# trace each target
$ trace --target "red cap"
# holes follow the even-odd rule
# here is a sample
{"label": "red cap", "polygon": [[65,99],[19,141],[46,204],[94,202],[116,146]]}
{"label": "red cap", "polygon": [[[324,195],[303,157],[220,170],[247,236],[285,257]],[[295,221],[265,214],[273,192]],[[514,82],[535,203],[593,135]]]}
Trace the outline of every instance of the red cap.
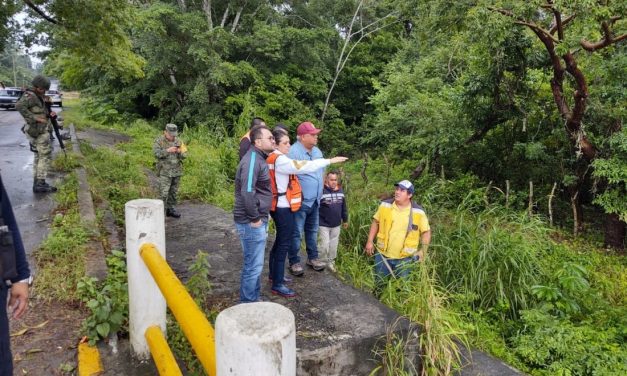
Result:
{"label": "red cap", "polygon": [[311,122],[302,122],[297,128],[297,135],[302,136],[300,135],[310,134],[315,135],[321,132],[321,129],[317,129]]}

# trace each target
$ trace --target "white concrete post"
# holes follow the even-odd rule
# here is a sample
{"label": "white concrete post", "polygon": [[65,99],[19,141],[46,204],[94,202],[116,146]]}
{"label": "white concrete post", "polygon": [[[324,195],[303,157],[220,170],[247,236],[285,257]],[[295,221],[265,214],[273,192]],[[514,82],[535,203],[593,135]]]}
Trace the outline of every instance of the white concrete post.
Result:
{"label": "white concrete post", "polygon": [[129,331],[130,341],[134,354],[141,359],[148,359],[150,355],[149,349],[144,334],[147,328],[152,325],[159,325],[165,336],[166,330],[166,303],[164,298],[149,271],[140,256],[139,251],[142,244],[147,243],[153,243],[165,259],[166,254],[165,243],[165,229],[164,206],[162,200],[142,199],[137,199],[125,203],[126,241],[126,252],[129,298]]}
{"label": "white concrete post", "polygon": [[217,376],[235,375],[294,376],[296,372],[296,352],[295,319],[291,310],[279,304],[268,302],[240,304],[222,311],[218,316],[215,324],[216,328],[215,336],[216,346]]}

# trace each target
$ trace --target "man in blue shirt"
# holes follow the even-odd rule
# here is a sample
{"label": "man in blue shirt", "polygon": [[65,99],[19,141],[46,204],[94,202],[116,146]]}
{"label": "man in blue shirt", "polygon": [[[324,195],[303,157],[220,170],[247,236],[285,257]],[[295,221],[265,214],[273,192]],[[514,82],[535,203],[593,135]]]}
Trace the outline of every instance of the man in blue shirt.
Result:
{"label": "man in blue shirt", "polygon": [[[306,263],[316,271],[323,271],[326,265],[318,259],[317,238],[319,223],[319,206],[324,184],[324,169],[320,169],[315,172],[298,175],[302,190],[303,199],[301,207],[298,212],[294,213],[295,227],[292,246],[288,254],[290,271],[293,275],[300,276],[305,273],[299,257],[301,240],[304,231],[308,259]],[[323,154],[317,146],[319,130],[310,122],[302,122],[297,129],[298,142],[291,146],[288,157],[294,160],[313,160],[323,158]]]}

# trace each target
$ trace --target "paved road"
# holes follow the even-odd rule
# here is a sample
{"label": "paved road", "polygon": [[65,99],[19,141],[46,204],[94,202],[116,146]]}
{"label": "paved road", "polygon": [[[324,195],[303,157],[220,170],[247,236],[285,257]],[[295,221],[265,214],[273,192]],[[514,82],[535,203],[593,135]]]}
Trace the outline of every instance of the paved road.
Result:
{"label": "paved road", "polygon": [[[33,175],[32,165],[33,161],[33,154],[29,149],[28,142],[21,130],[23,119],[17,111],[0,110],[0,170],[5,187],[13,205],[30,263],[33,269],[32,253],[45,237],[48,232],[50,220],[49,216],[55,204],[51,194],[36,194],[32,193]],[[57,174],[52,173],[49,180],[53,182],[58,178]],[[58,145],[56,145],[54,153],[58,151]],[[55,107],[56,112],[62,111]]]}

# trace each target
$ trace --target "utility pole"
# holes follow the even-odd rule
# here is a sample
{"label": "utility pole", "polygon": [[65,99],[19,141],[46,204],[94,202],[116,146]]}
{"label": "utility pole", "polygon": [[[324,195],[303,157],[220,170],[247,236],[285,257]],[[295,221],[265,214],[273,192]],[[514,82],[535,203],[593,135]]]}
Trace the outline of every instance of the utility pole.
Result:
{"label": "utility pole", "polygon": [[13,49],[12,58],[12,62],[14,81],[14,87],[17,87],[17,78],[15,62],[16,49]]}

